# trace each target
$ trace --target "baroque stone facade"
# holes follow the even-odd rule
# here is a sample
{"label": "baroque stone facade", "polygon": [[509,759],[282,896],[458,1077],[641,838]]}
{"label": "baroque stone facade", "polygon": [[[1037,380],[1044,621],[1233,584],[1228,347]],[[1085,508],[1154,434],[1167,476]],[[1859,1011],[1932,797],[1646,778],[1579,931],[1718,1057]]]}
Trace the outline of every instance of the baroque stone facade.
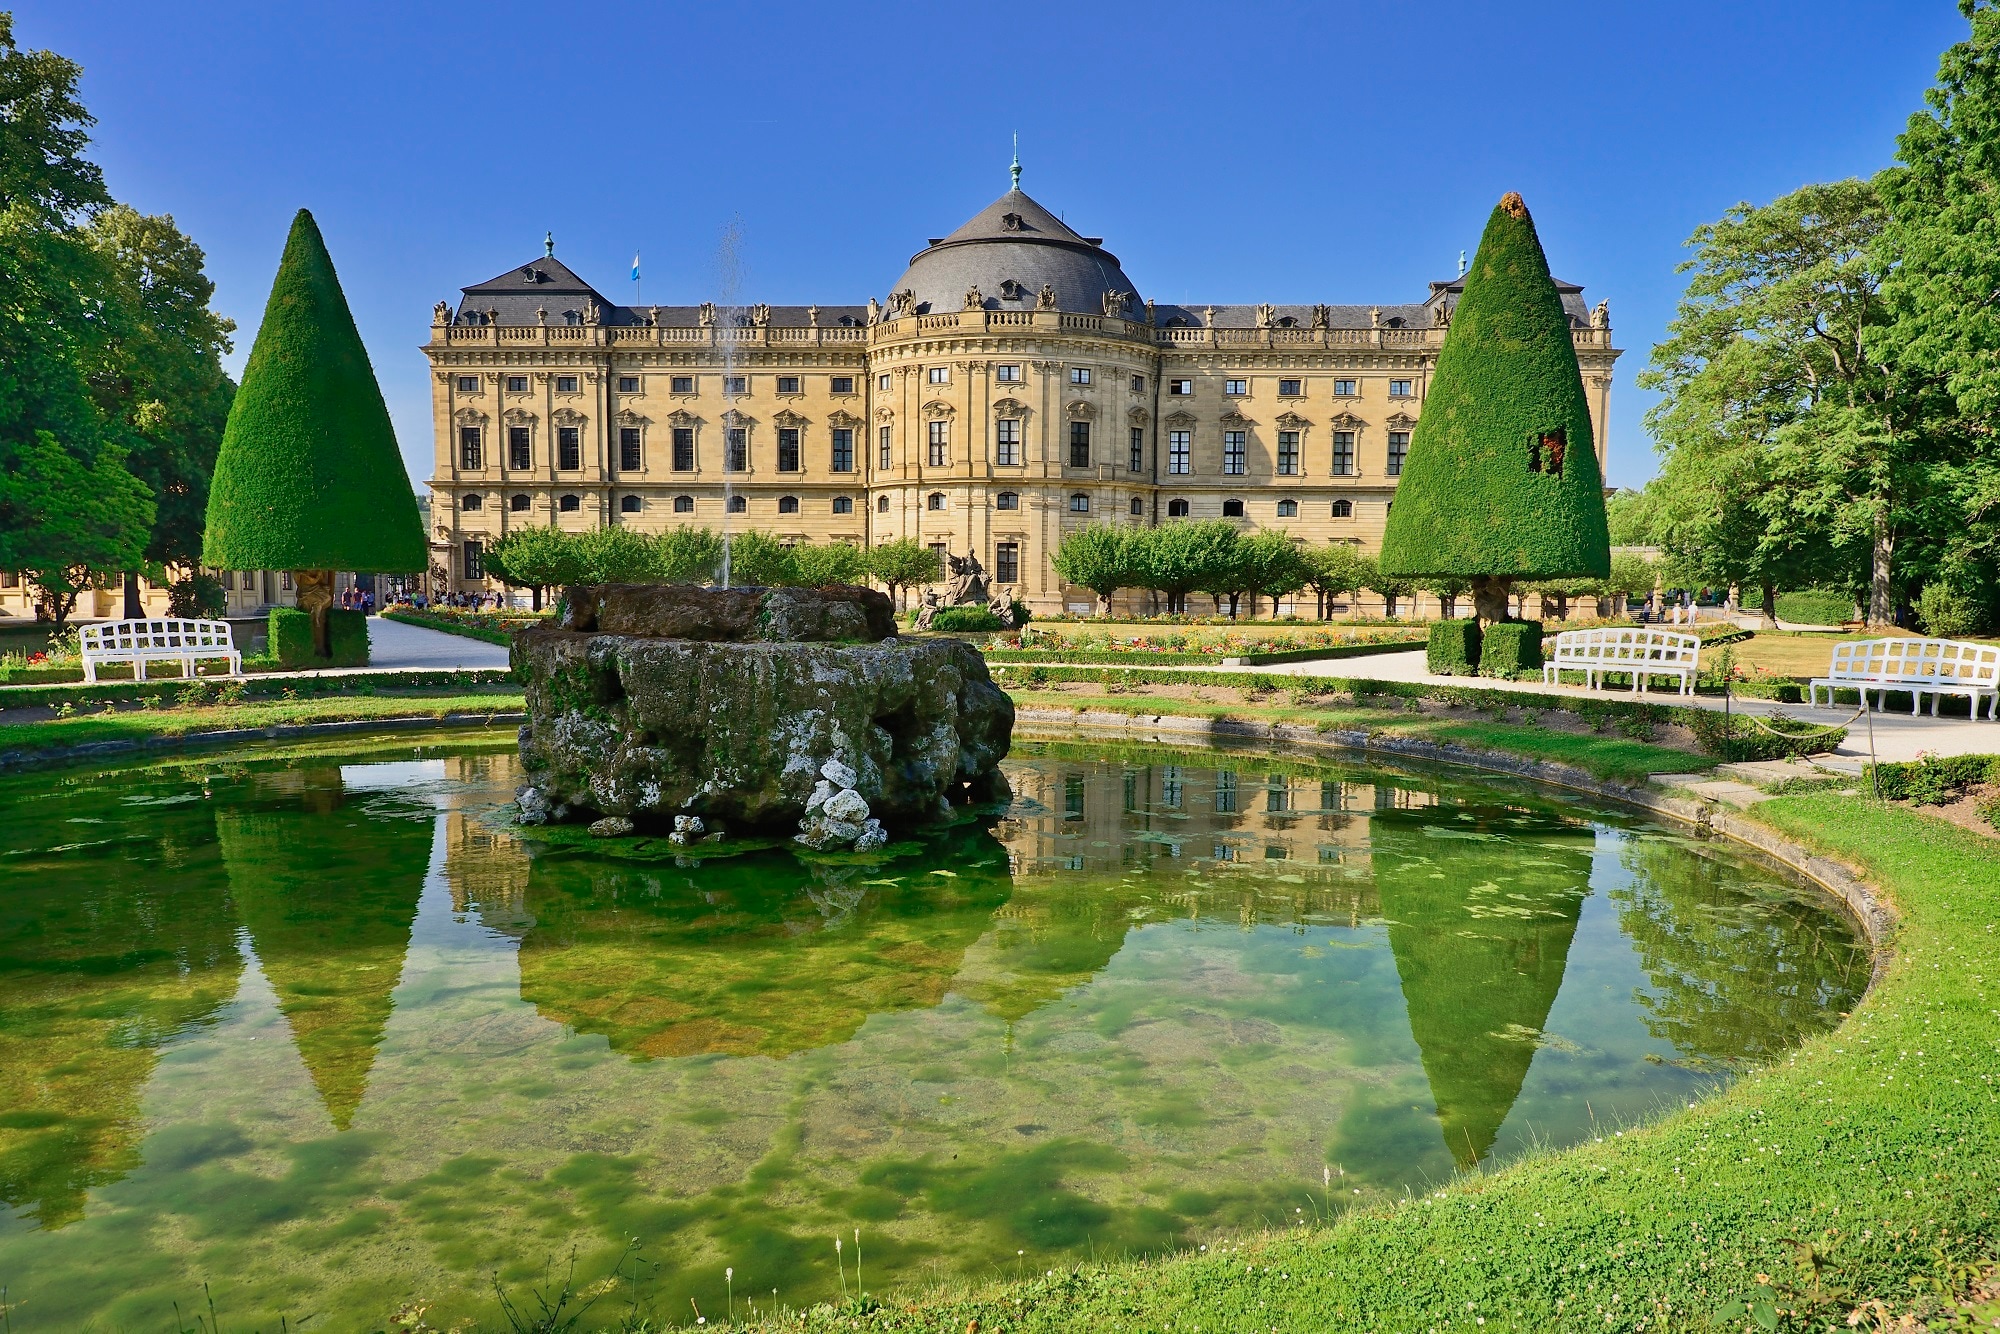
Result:
{"label": "baroque stone facade", "polygon": [[[430,341],[436,453],[431,524],[433,557],[450,590],[489,590],[481,553],[520,525],[758,528],[788,540],[875,544],[905,536],[981,560],[996,586],[1044,614],[1091,603],[1087,591],[1063,588],[1049,562],[1064,533],[1091,523],[1147,524],[1219,516],[1315,542],[1350,541],[1374,551],[1461,283],[1433,282],[1423,301],[1391,305],[1169,305],[1143,299],[1099,238],[1082,237],[1020,190],[1017,185],[949,236],[933,239],[882,301],[855,306],[617,306],[547,253],[435,307]],[[1600,467],[1615,350],[1605,302],[1590,310],[1576,284],[1560,284],[1591,404]]]}

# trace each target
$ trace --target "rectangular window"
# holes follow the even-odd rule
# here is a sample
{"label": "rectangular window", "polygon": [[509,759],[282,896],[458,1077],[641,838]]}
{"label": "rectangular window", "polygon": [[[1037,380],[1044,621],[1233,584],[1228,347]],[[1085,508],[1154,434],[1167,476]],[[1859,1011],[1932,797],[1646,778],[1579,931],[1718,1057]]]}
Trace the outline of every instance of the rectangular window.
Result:
{"label": "rectangular window", "polygon": [[640,376],[619,376],[617,380],[617,390],[621,393],[640,393]]}
{"label": "rectangular window", "polygon": [[1129,433],[1129,449],[1128,470],[1136,474],[1144,471],[1144,450],[1145,432],[1143,428],[1133,426]]}
{"label": "rectangular window", "polygon": [[885,470],[891,468],[893,455],[892,444],[892,427],[885,425],[878,429],[878,467]]}
{"label": "rectangular window", "polygon": [[479,540],[465,540],[462,549],[462,564],[463,578],[467,580],[480,580],[484,579],[483,558],[483,546]]}
{"label": "rectangular window", "polygon": [[831,435],[830,469],[835,472],[850,472],[854,470],[854,432],[852,428],[833,428]]}
{"label": "rectangular window", "polygon": [[532,468],[532,439],[531,428],[523,426],[515,426],[508,429],[509,458],[509,468],[524,472]]}
{"label": "rectangular window", "polygon": [[[220,583],[225,592],[234,592],[236,587],[236,577],[234,571],[222,571],[219,576]],[[14,576],[10,574],[0,574],[0,587],[11,587],[15,586]]]}
{"label": "rectangular window", "polygon": [[1069,374],[1070,382],[1074,385],[1090,385],[1092,381],[1092,369],[1084,367],[1072,367]]}
{"label": "rectangular window", "polygon": [[673,394],[691,394],[696,391],[695,377],[689,376],[676,375],[671,378],[670,387]]}
{"label": "rectangular window", "polygon": [[476,393],[479,389],[479,381],[477,376],[458,376],[457,381],[457,390],[462,393]]}
{"label": "rectangular window", "polygon": [[1088,468],[1090,464],[1090,432],[1091,424],[1087,421],[1072,421],[1070,425],[1068,466],[1075,468]]}
{"label": "rectangular window", "polygon": [[747,428],[728,428],[726,432],[726,450],[725,471],[742,472],[747,470]]}
{"label": "rectangular window", "polygon": [[577,376],[556,376],[555,388],[557,393],[575,393],[579,391],[579,382]]}
{"label": "rectangular window", "polygon": [[464,427],[460,429],[461,467],[467,470],[479,470],[483,467],[481,429],[476,427]]}
{"label": "rectangular window", "polygon": [[673,450],[672,467],[675,472],[692,472],[695,466],[695,433],[692,427],[678,427],[673,430]]}
{"label": "rectangular window", "polygon": [[891,391],[892,377],[888,374],[883,374],[878,377],[878,392],[887,393]]}
{"label": "rectangular window", "polygon": [[1302,381],[1297,379],[1280,379],[1279,384],[1279,395],[1285,397],[1295,397],[1303,395]]}
{"label": "rectangular window", "polygon": [[1336,379],[1333,383],[1333,394],[1337,397],[1353,397],[1356,393],[1356,382],[1352,379]]}
{"label": "rectangular window", "polygon": [[836,376],[831,378],[830,387],[830,393],[838,395],[849,395],[855,393],[855,381],[853,376]]}
{"label": "rectangular window", "polygon": [[280,571],[280,587],[281,591],[293,591],[293,581],[291,571]]}
{"label": "rectangular window", "polygon": [[1169,432],[1169,474],[1184,475],[1190,474],[1191,432],[1186,430],[1177,430]]}
{"label": "rectangular window", "polygon": [[942,420],[935,420],[928,423],[929,466],[942,467],[948,465],[948,436],[949,422]]}
{"label": "rectangular window", "polygon": [[643,465],[641,437],[640,428],[623,426],[620,430],[620,469],[628,471],[639,471]]}
{"label": "rectangular window", "polygon": [[949,371],[947,367],[939,366],[928,367],[927,374],[927,382],[934,385],[949,384]]}
{"label": "rectangular window", "polygon": [[1299,432],[1295,430],[1281,430],[1278,434],[1277,474],[1282,475],[1299,475]]}
{"label": "rectangular window", "polygon": [[778,376],[777,381],[777,392],[781,394],[794,395],[801,393],[801,382],[798,376]]}
{"label": "rectangular window", "polygon": [[747,376],[724,376],[724,394],[734,396],[741,395],[747,392]]}
{"label": "rectangular window", "polygon": [[1392,379],[1389,383],[1389,393],[1391,397],[1406,397],[1411,396],[1412,388],[1412,381],[1404,379]]}
{"label": "rectangular window", "polygon": [[1408,432],[1399,432],[1393,431],[1388,433],[1388,449],[1387,472],[1389,476],[1399,476],[1407,457],[1410,436]]}
{"label": "rectangular window", "polygon": [[1130,387],[1132,393],[1144,393],[1146,388],[1146,376],[1135,374],[1130,377]]}
{"label": "rectangular window", "polygon": [[1243,396],[1248,394],[1247,380],[1239,379],[1226,379],[1224,389],[1225,395],[1238,396]]}
{"label": "rectangular window", "polygon": [[782,472],[795,472],[800,470],[800,438],[799,427],[779,427],[777,435],[777,469]]}
{"label": "rectangular window", "polygon": [[1223,471],[1226,475],[1244,475],[1246,471],[1246,431],[1225,431],[1223,437],[1224,448]]}
{"label": "rectangular window", "polygon": [[529,385],[528,376],[508,376],[505,383],[506,391],[512,393],[524,393],[528,391]]}
{"label": "rectangular window", "polygon": [[995,574],[996,581],[1002,584],[1019,582],[1019,544],[1014,542],[1002,542],[996,545]]}
{"label": "rectangular window", "polygon": [[558,468],[564,470],[581,470],[580,431],[575,427],[557,427]]}
{"label": "rectangular window", "polygon": [[999,364],[996,368],[995,377],[997,381],[1004,383],[1018,383],[1022,381],[1021,368],[1019,364]]}
{"label": "rectangular window", "polygon": [[1174,379],[1169,381],[1169,396],[1191,396],[1193,392],[1193,381],[1189,379]]}
{"label": "rectangular window", "polygon": [[1352,476],[1355,471],[1355,433],[1350,430],[1332,432],[1332,474],[1338,476]]}
{"label": "rectangular window", "polygon": [[1003,466],[1017,466],[1021,463],[1020,442],[1021,419],[1016,418],[1003,418],[996,421],[996,464]]}

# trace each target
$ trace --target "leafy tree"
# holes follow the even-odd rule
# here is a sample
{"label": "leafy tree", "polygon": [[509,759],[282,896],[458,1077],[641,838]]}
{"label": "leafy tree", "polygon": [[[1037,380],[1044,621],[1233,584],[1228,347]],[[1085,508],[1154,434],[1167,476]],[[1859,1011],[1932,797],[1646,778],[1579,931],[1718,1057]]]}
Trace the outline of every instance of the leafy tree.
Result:
{"label": "leafy tree", "polygon": [[1378,558],[1362,557],[1362,586],[1374,592],[1383,599],[1386,617],[1396,617],[1398,602],[1413,593],[1417,586],[1416,581],[1384,570]]}
{"label": "leafy tree", "polygon": [[1065,583],[1091,589],[1101,599],[1104,615],[1109,616],[1116,589],[1133,584],[1130,537],[1133,530],[1108,524],[1092,524],[1065,535],[1052,559],[1053,569]]}
{"label": "leafy tree", "polygon": [[656,537],[656,577],[668,583],[705,583],[716,577],[721,562],[722,544],[720,536],[706,527],[680,526],[663,532]]}
{"label": "leafy tree", "polygon": [[1336,542],[1323,547],[1311,549],[1307,555],[1310,568],[1309,582],[1318,596],[1321,619],[1325,618],[1333,601],[1352,598],[1364,585],[1368,563],[1353,543]]}
{"label": "leafy tree", "polygon": [[798,576],[792,550],[770,533],[753,529],[732,535],[729,541],[729,574],[731,586],[755,586],[772,587],[797,584]]}
{"label": "leafy tree", "polygon": [[1592,426],[1569,325],[1527,208],[1518,195],[1509,193],[1492,212],[1446,335],[1385,532],[1380,564],[1387,576],[1461,576],[1472,580],[1477,613],[1485,622],[1505,618],[1509,591],[1515,579],[1603,575],[1609,567],[1609,542]]}
{"label": "leafy tree", "polygon": [[1285,532],[1268,529],[1240,542],[1239,548],[1246,590],[1253,598],[1252,612],[1254,616],[1256,598],[1269,597],[1273,600],[1273,616],[1277,615],[1281,599],[1309,585],[1312,569],[1301,547]]}
{"label": "leafy tree", "polygon": [[808,544],[795,547],[792,553],[795,578],[800,585],[814,588],[837,584],[854,584],[867,576],[866,554],[854,544],[835,541],[821,544]]}
{"label": "leafy tree", "polygon": [[24,571],[36,589],[43,607],[60,630],[93,572],[136,568],[156,513],[149,490],[124,467],[123,451],[115,445],[102,446],[91,461],[81,459],[44,430],[30,446],[13,450],[9,468],[0,472],[0,514],[9,520],[0,527],[0,568]]}
{"label": "leafy tree", "polygon": [[879,544],[866,552],[866,569],[874,578],[887,586],[892,599],[901,604],[901,593],[912,586],[934,582],[943,577],[943,563],[938,553],[912,538],[904,537]]}
{"label": "leafy tree", "polygon": [[428,553],[413,494],[403,483],[402,463],[388,413],[323,240],[308,210],[297,213],[264,315],[225,429],[208,504],[203,563],[212,568],[293,570],[300,607],[312,614],[315,654],[330,658],[329,617],[335,571],[402,572],[424,569]]}
{"label": "leafy tree", "polygon": [[195,570],[173,583],[169,589],[168,612],[171,617],[186,619],[219,619],[226,615],[227,595],[219,579],[205,571]]}
{"label": "leafy tree", "polygon": [[658,557],[657,544],[651,537],[623,525],[615,524],[580,532],[573,538],[585,583],[637,583],[652,582],[657,579]]}
{"label": "leafy tree", "polygon": [[1422,591],[1430,593],[1439,600],[1441,617],[1449,620],[1455,617],[1457,600],[1470,590],[1470,579],[1450,576],[1435,576],[1417,582],[1416,587]]}
{"label": "leafy tree", "polygon": [[[1223,598],[1228,598],[1230,619],[1236,619],[1241,598],[1249,585],[1250,572],[1245,557],[1243,536],[1240,529],[1224,520],[1214,520],[1217,525],[1212,545],[1205,552],[1195,590],[1209,595],[1214,602],[1216,614],[1221,615]],[[1227,539],[1220,537],[1225,527],[1233,536]]]}
{"label": "leafy tree", "polygon": [[[147,217],[124,205],[114,205],[94,216],[84,234],[102,261],[109,296],[105,308],[109,337],[102,363],[92,374],[93,391],[107,420],[122,425],[132,451],[126,464],[153,492],[158,510],[145,553],[148,563],[191,570],[199,565],[209,482],[234,390],[221,365],[235,324],[209,309],[215,286],[203,272],[204,253],[165,216]],[[126,571],[126,617],[141,616],[137,568]]]}
{"label": "leafy tree", "polygon": [[1614,547],[1651,546],[1658,544],[1657,525],[1658,494],[1649,486],[1643,490],[1621,489],[1607,501],[1607,516],[1610,539]]}
{"label": "leafy tree", "polygon": [[484,562],[487,572],[509,586],[530,588],[534,609],[538,611],[543,607],[545,590],[550,587],[586,581],[585,565],[575,536],[553,526],[517,528],[503,535],[485,553]]}
{"label": "leafy tree", "polygon": [[1234,525],[1220,519],[1199,521],[1174,520],[1154,528],[1133,530],[1133,577],[1146,587],[1166,594],[1169,614],[1186,614],[1186,594],[1201,588],[1215,568],[1230,561],[1240,536]]}

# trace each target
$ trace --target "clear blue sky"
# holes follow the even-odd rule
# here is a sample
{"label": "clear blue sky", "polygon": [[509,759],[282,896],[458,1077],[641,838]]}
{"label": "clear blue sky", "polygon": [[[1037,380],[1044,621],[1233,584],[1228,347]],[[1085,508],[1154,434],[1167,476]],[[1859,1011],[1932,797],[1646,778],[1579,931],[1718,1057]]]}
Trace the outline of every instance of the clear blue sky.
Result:
{"label": "clear blue sky", "polygon": [[1116,252],[1144,295],[1168,301],[1373,303],[1422,299],[1429,279],[1449,276],[1502,192],[1519,189],[1532,208],[1555,272],[1610,301],[1622,359],[1613,391],[1611,481],[1634,486],[1655,470],[1634,378],[1673,312],[1685,236],[1731,204],[1881,167],[1963,21],[1948,1],[1774,3],[1192,4],[244,4],[16,0],[16,41],[78,59],[111,191],[143,211],[170,213],[206,250],[220,308],[240,325],[233,371],[247,355],[293,210],[311,207],[325,233],[390,405],[412,476],[429,475],[431,436],[423,343],[433,303],[536,255],[549,228],[560,256],[614,300],[630,300],[629,261],[642,251],[647,300],[683,304],[713,297],[720,230],[740,218],[744,301],[837,303],[885,295],[911,253],[1004,191],[1011,133],[1019,131],[1027,191]]}

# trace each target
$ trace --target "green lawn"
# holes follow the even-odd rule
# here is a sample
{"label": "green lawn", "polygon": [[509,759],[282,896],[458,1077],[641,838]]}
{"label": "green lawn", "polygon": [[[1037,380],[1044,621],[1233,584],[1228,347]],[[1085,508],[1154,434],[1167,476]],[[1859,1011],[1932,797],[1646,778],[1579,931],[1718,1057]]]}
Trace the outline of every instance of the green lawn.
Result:
{"label": "green lawn", "polygon": [[1628,1129],[1387,1207],[1356,1208],[1333,1224],[1217,1241],[1213,1249],[1158,1261],[1091,1264],[1037,1279],[934,1292],[865,1313],[822,1310],[763,1328],[922,1330],[1016,1331],[1845,1330],[1850,1314],[1875,1299],[1899,1313],[1974,1287],[1979,1264],[2000,1252],[2000,876],[1994,843],[1911,810],[1820,794],[1775,800],[1756,808],[1778,830],[1860,867],[1904,913],[1895,954],[1876,988],[1843,1026],[1717,1095],[1645,1127]]}
{"label": "green lawn", "polygon": [[157,709],[125,708],[111,713],[81,710],[69,717],[0,724],[0,752],[58,750],[95,742],[184,736],[211,731],[329,722],[520,711],[524,706],[520,690],[441,694],[347,695],[312,699],[255,701],[226,706],[178,707]]}
{"label": "green lawn", "polygon": [[1643,782],[1652,773],[1702,771],[1715,767],[1716,759],[1624,736],[1558,731],[1484,719],[1469,709],[1452,718],[1380,709],[1349,707],[1308,707],[1279,703],[1209,703],[1177,698],[1020,690],[1008,691],[1019,707],[1072,710],[1082,708],[1134,714],[1156,714],[1294,724],[1329,730],[1347,729],[1456,745],[1571,765],[1601,779],[1629,783]]}

